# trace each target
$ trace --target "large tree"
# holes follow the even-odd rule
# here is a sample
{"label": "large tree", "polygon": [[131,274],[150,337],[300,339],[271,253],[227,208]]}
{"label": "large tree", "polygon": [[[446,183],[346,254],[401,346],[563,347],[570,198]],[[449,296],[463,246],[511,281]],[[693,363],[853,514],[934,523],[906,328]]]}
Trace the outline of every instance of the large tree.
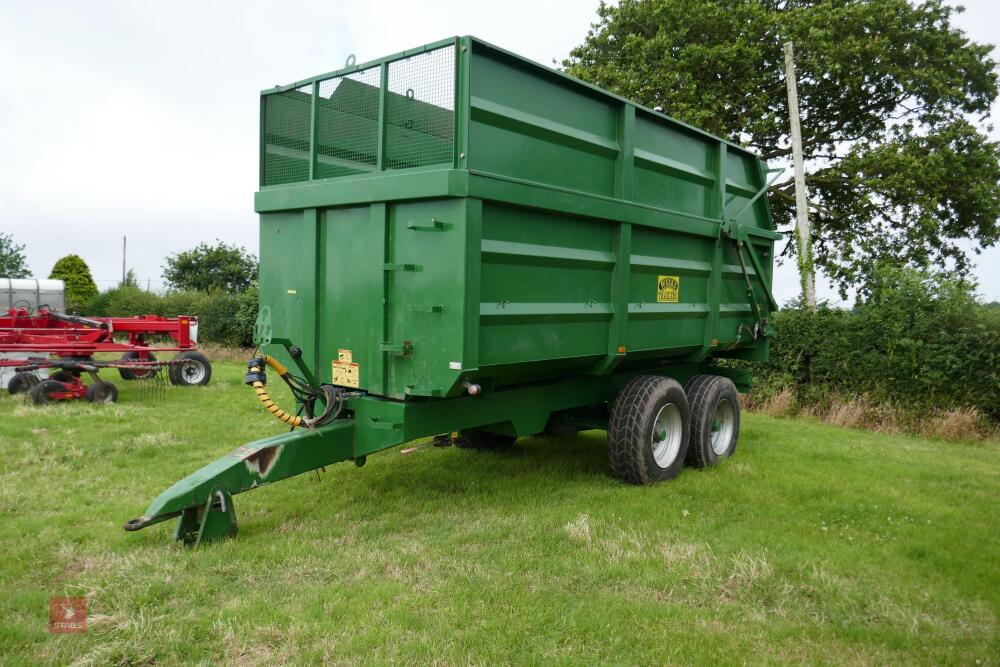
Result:
{"label": "large tree", "polygon": [[163,276],[169,287],[182,290],[211,291],[217,290],[241,293],[245,291],[256,282],[258,274],[258,265],[256,257],[243,248],[218,241],[213,245],[202,243],[192,249],[169,256],[163,269]]}
{"label": "large tree", "polygon": [[0,278],[26,278],[30,277],[30,272],[27,266],[24,251],[24,245],[16,243],[12,235],[0,232]]}
{"label": "large tree", "polygon": [[[996,63],[989,58],[991,46],[972,43],[950,21],[956,9],[936,0],[912,4],[904,0],[622,0],[618,6],[601,3],[596,24],[563,64],[569,73],[756,150],[763,158],[779,162],[791,155],[782,43],[794,41],[816,263],[843,291],[866,281],[875,264],[946,267],[965,275],[970,267],[961,239],[972,239],[975,252],[1000,240],[1000,147],[980,130],[998,93]],[[780,227],[789,230],[794,221],[793,183],[789,175],[770,190],[770,202]],[[795,252],[790,242],[784,252]]]}

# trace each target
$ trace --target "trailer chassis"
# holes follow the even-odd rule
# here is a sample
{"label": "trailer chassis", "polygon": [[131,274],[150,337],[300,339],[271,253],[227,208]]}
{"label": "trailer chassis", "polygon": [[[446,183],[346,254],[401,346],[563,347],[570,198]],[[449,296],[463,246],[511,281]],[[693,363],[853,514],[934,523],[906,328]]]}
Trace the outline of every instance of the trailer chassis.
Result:
{"label": "trailer chassis", "polygon": [[412,441],[433,436],[445,439],[462,429],[477,429],[508,435],[529,435],[543,432],[554,414],[585,429],[607,428],[607,406],[630,379],[640,375],[662,375],[682,382],[704,372],[728,377],[742,390],[750,389],[751,371],[692,362],[662,364],[629,369],[602,376],[578,376],[445,399],[392,400],[359,392],[342,398],[346,402],[340,419],[313,429],[298,429],[244,445],[176,483],[157,496],[143,514],[124,523],[125,531],[136,531],[172,518],[178,518],[173,538],[190,546],[237,535],[238,527],[232,496],[338,462],[352,461],[359,467],[365,464],[367,456]]}

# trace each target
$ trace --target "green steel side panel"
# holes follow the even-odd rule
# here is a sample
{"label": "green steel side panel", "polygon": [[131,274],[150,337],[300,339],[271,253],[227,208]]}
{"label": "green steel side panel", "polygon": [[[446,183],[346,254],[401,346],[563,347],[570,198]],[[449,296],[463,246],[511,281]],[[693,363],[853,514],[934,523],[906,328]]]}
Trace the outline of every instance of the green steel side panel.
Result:
{"label": "green steel side panel", "polygon": [[358,363],[361,386],[379,393],[383,393],[383,356],[379,348],[383,333],[383,273],[381,266],[384,260],[385,204],[327,209],[323,213],[322,265],[324,271],[316,278],[323,288],[321,294],[319,347],[317,362],[320,368],[319,376],[328,382],[332,380],[332,363],[339,359],[338,350],[350,350],[354,361]]}
{"label": "green steel side panel", "polygon": [[[315,212],[315,208],[296,211],[269,214],[261,217],[260,232],[260,305],[270,309],[274,338],[289,340],[310,353],[310,358],[314,360],[315,350],[307,350],[305,346],[309,340],[314,340],[314,325],[316,313],[316,291],[322,285],[314,274],[314,266],[310,259],[315,256],[317,247],[315,229],[309,229],[306,220],[306,210]],[[279,344],[266,350],[287,364],[291,362]]]}
{"label": "green steel side panel", "polygon": [[[455,395],[461,380],[496,380],[499,384],[601,368],[623,348],[625,361],[684,356],[706,349],[726,350],[750,340],[753,321],[734,244],[724,242],[720,255],[713,237],[471,199],[448,198],[272,213],[262,216],[261,302],[271,308],[275,336],[303,347],[306,362],[322,381],[330,381],[339,350],[348,350],[359,367],[360,389],[391,397]],[[660,276],[671,276],[678,284],[676,303],[657,300]],[[627,228],[631,246],[624,256],[615,237]],[[755,244],[761,257],[770,258],[770,242]],[[757,300],[764,302],[763,290],[755,286]],[[753,268],[747,266],[753,284],[758,285]],[[628,272],[616,271],[627,258]]]}
{"label": "green steel side panel", "polygon": [[618,152],[617,138],[618,106],[575,86],[552,81],[535,75],[534,68],[517,61],[479,56],[479,44],[473,44],[470,99],[471,114],[469,167],[474,170],[510,176],[537,183],[544,183],[612,197],[615,189],[615,163]]}
{"label": "green steel side panel", "polygon": [[458,199],[393,204],[390,210],[390,233],[386,275],[388,287],[388,337],[385,344],[394,347],[386,352],[389,396],[400,397],[410,394],[428,396],[445,396],[458,381],[464,368],[463,346],[466,317],[465,307],[466,273],[465,254],[466,246],[465,201]]}
{"label": "green steel side panel", "polygon": [[[772,280],[774,231],[766,197],[755,197],[764,186],[766,166],[745,149],[472,38],[459,38],[262,93],[262,188],[254,204],[261,216],[261,303],[271,308],[275,337],[302,347],[305,362],[322,381],[332,381],[332,364],[345,349],[358,366],[359,390],[405,402],[463,395],[462,381],[481,383],[485,392],[520,383],[570,376],[600,375],[667,360],[697,364],[712,356],[766,359],[768,340],[753,341],[755,323],[735,242],[722,232],[735,222],[745,243],[744,262],[755,298],[768,318],[766,288]],[[386,412],[357,418],[373,420],[372,451],[400,437],[396,424],[405,414]],[[752,248],[766,275],[758,276],[747,251]]]}
{"label": "green steel side panel", "polygon": [[[633,353],[663,351],[680,348],[686,351],[702,345],[709,308],[707,293],[712,264],[713,239],[684,235],[636,226],[632,232],[631,274],[629,289],[627,349]],[[670,276],[676,279],[679,285],[677,302],[658,302],[657,297],[659,276]]]}
{"label": "green steel side panel", "polygon": [[655,206],[708,217],[713,216],[716,196],[714,185],[716,181],[714,158],[716,142],[698,136],[681,127],[672,127],[661,122],[650,114],[636,113],[634,167],[634,201]]}
{"label": "green steel side panel", "polygon": [[612,227],[605,222],[488,204],[484,208],[481,250],[483,263],[480,311],[480,368],[573,358],[593,361],[606,354],[609,323],[611,319],[611,278],[615,260],[612,254]]}
{"label": "green steel side panel", "polygon": [[[469,107],[471,111],[469,166],[475,172],[625,200],[700,217],[718,219],[721,212],[717,202],[724,183],[727,215],[737,214],[764,183],[755,155],[679,122],[601,90],[477,40],[471,40]],[[765,200],[759,199],[738,221],[765,229],[773,229]],[[718,159],[720,143],[727,155],[724,164]]]}

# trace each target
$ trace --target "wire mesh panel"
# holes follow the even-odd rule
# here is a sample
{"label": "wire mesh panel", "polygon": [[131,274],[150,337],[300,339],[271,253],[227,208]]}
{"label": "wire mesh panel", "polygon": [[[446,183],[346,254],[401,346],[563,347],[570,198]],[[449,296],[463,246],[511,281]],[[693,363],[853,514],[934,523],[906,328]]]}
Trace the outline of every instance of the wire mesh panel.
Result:
{"label": "wire mesh panel", "polygon": [[309,179],[311,104],[311,85],[296,89],[266,96],[264,100],[264,152],[263,185],[271,185],[304,181]]}
{"label": "wire mesh panel", "polygon": [[373,67],[350,74],[320,82],[317,104],[317,123],[316,178],[326,178],[375,171],[377,163],[380,67]]}
{"label": "wire mesh panel", "polygon": [[454,122],[455,50],[453,45],[392,62],[388,66],[388,90],[386,102],[386,154],[385,165],[387,169],[398,169],[452,162],[454,146]]}

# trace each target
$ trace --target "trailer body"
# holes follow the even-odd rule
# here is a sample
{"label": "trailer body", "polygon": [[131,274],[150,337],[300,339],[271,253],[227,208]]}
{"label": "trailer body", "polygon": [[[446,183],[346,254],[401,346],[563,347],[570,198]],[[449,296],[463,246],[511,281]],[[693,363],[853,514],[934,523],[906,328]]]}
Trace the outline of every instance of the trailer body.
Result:
{"label": "trailer body", "polygon": [[766,165],[746,150],[475,39],[460,38],[262,94],[261,188],[255,200],[261,219],[261,305],[270,312],[273,337],[295,342],[316,378],[392,398],[457,396],[466,381],[497,387],[576,374],[598,374],[655,360],[723,356],[763,360],[769,339],[751,335],[756,322],[735,245],[721,235],[723,224],[740,225],[758,262],[748,258],[746,269],[766,319],[774,232],[765,197],[755,197],[765,185]]}
{"label": "trailer body", "polygon": [[[716,364],[715,359],[766,360],[769,345],[774,231],[765,195],[769,170],[756,156],[741,147],[472,37],[456,37],[261,92],[260,187],[254,202],[260,217],[260,312],[254,337],[268,355],[299,373],[309,386],[333,385],[344,406],[333,422],[248,444],[173,485],[125,527],[133,531],[178,515],[177,539],[192,543],[236,533],[231,495],[343,460],[363,465],[369,454],[419,438],[463,431],[515,437],[543,432],[557,422],[580,428],[609,428],[610,404],[633,383],[670,377],[671,413],[657,412],[648,436],[668,442],[670,419],[687,409],[681,385],[697,376],[730,378],[727,410],[751,381],[749,369]],[[269,411],[277,412],[264,390],[258,358],[247,375]]]}

